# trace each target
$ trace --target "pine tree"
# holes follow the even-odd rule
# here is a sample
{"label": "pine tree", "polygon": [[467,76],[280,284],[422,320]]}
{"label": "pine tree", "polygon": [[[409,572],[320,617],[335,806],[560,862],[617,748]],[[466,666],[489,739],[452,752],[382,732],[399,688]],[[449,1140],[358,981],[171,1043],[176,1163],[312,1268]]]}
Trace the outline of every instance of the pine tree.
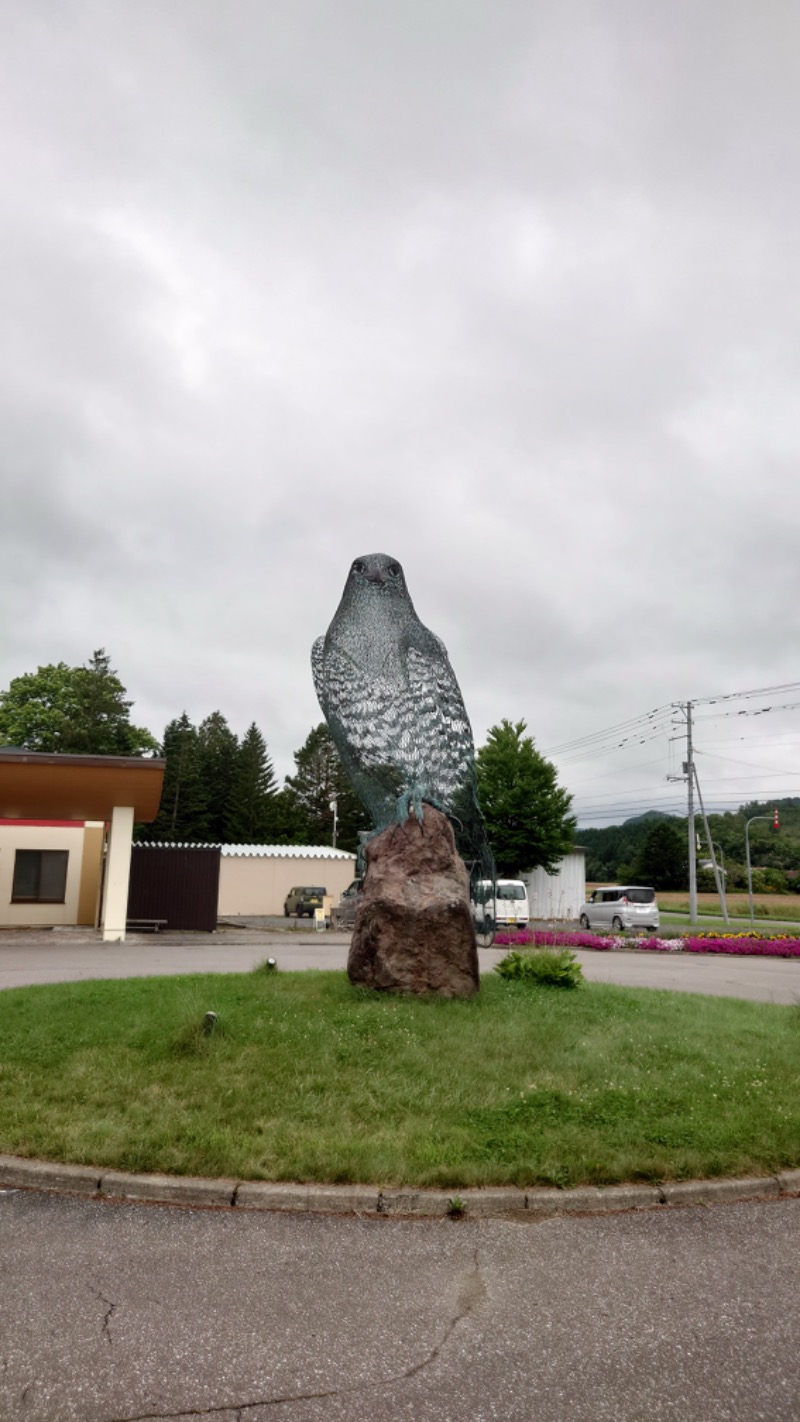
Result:
{"label": "pine tree", "polygon": [[277,791],[277,781],[264,738],[255,723],[252,723],[241,742],[237,754],[235,771],[225,824],[225,839],[228,843],[251,844],[271,842],[274,818],[274,802]]}
{"label": "pine tree", "polygon": [[295,845],[313,842],[306,837],[306,820],[291,789],[285,786],[275,794],[271,804],[272,827],[269,843]]}
{"label": "pine tree", "polygon": [[337,847],[352,850],[358,849],[359,832],[372,828],[370,817],[350,784],[327,725],[322,722],[310,732],[303,746],[295,754],[296,774],[286,779],[286,790],[294,804],[300,843],[324,845],[332,845],[334,816],[331,800],[337,801]]}
{"label": "pine tree", "polygon": [[209,840],[209,822],[207,797],[201,773],[198,733],[184,710],[180,717],[170,722],[165,729],[162,752],[166,760],[164,783],[159,813],[147,837],[153,840],[177,843],[203,843]]}
{"label": "pine tree", "polygon": [[227,826],[238,763],[239,742],[221,712],[215,711],[203,720],[198,729],[198,764],[207,806],[207,826],[209,840],[214,843],[223,843],[227,836]]}
{"label": "pine tree", "polygon": [[686,834],[670,818],[656,822],[649,831],[645,840],[635,857],[632,867],[632,881],[664,890],[688,888],[688,851]]}

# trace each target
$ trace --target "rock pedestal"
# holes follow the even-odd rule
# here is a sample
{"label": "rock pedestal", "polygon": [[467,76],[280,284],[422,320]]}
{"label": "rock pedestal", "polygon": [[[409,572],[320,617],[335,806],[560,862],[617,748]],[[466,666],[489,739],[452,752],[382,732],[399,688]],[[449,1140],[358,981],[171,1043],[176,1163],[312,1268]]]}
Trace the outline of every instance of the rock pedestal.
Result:
{"label": "rock pedestal", "polygon": [[422,823],[412,813],[404,825],[393,825],[367,844],[363,896],[357,912],[348,962],[348,975],[353,983],[381,990],[416,994],[433,993],[448,997],[469,997],[479,989],[478,953],[470,906],[468,873],[456,849],[452,827],[444,814],[426,804]]}

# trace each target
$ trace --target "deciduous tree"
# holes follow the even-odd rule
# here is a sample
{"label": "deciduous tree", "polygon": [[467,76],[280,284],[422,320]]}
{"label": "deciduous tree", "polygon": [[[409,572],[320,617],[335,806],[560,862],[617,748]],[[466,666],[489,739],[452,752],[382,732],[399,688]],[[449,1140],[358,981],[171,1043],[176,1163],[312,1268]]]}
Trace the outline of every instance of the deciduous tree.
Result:
{"label": "deciduous tree", "polygon": [[21,746],[31,751],[52,753],[137,756],[158,750],[158,743],[148,730],[133,725],[130,720],[131,700],[110,661],[110,657],[102,648],[95,651],[84,667],[70,667],[64,662],[39,667],[37,671],[13,679],[8,689],[0,694],[0,744]]}
{"label": "deciduous tree", "polygon": [[490,729],[486,743],[477,753],[478,794],[499,877],[513,877],[537,867],[553,872],[558,862],[573,846],[576,820],[570,813],[572,797],[558,785],[556,768],[536,750],[533,738],[524,734],[527,725],[523,719],[515,724],[504,718],[501,724]]}

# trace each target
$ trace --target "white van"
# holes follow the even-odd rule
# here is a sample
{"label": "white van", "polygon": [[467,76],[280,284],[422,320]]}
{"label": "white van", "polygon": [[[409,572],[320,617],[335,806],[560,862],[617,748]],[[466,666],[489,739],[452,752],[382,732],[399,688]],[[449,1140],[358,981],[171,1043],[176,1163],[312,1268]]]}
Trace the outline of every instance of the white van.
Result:
{"label": "white van", "polygon": [[[473,918],[477,929],[483,927],[487,918],[493,920],[497,928],[514,927],[527,927],[530,915],[526,885],[521,881],[498,879],[495,887],[491,880],[480,881],[475,885],[472,903]],[[493,891],[496,886],[496,895]]]}

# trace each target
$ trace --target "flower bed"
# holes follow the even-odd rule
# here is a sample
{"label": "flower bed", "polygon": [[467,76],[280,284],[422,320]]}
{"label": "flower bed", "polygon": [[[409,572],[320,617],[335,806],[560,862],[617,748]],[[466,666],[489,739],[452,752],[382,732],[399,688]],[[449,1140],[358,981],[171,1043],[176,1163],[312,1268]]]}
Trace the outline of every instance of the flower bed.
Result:
{"label": "flower bed", "polygon": [[601,950],[616,947],[617,939],[592,933],[587,931],[552,931],[538,930],[513,932],[509,931],[497,932],[495,939],[495,945],[532,946],[540,947],[558,946],[583,947]]}
{"label": "flower bed", "polygon": [[684,940],[683,951],[697,953],[709,953],[733,955],[748,955],[787,958],[800,958],[800,939],[783,937],[758,938],[747,935],[731,935],[722,937],[692,937]]}
{"label": "flower bed", "polygon": [[586,931],[537,930],[516,933],[508,932],[498,933],[494,942],[499,946],[532,947],[559,946],[606,951],[623,949],[648,952],[683,952],[788,958],[800,958],[800,938],[784,935],[759,936],[753,933],[719,935],[699,933],[685,938],[663,939],[655,936],[641,938],[618,935],[601,935]]}

